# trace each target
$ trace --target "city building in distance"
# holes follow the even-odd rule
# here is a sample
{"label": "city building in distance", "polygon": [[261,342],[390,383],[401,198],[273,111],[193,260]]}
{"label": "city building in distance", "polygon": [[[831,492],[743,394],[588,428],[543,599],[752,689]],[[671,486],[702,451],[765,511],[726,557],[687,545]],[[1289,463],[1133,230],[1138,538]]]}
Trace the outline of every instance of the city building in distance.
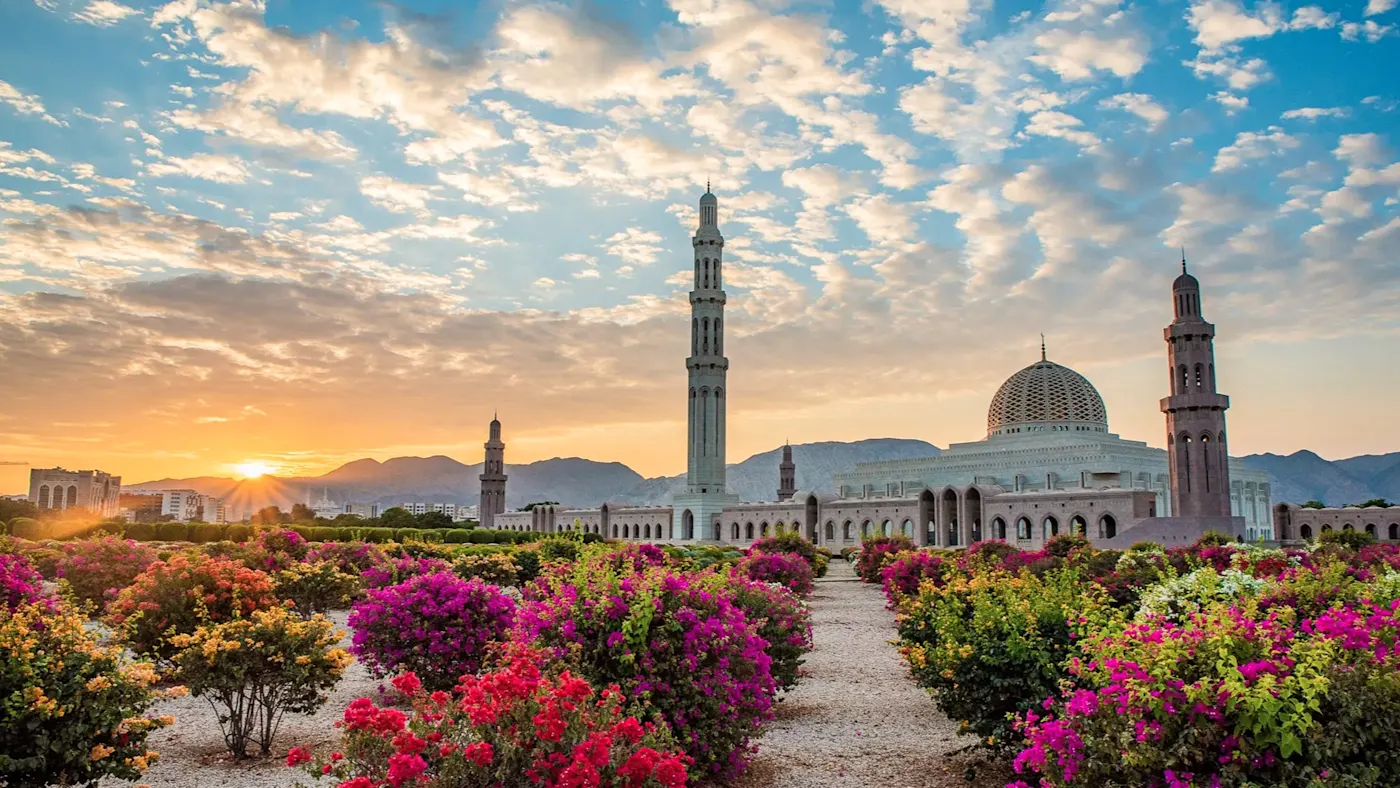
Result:
{"label": "city building in distance", "polygon": [[97,470],[71,471],[61,468],[31,469],[28,499],[37,505],[40,510],[85,510],[102,517],[115,517],[118,512],[122,478]]}

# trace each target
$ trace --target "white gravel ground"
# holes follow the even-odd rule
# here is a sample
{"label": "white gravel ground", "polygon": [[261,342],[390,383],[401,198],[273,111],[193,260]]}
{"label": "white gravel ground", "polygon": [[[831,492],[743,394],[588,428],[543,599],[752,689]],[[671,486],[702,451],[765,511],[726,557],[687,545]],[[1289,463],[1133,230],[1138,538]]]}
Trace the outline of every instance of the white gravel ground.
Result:
{"label": "white gravel ground", "polygon": [[735,784],[741,788],[857,788],[947,788],[974,785],[1003,785],[1000,776],[983,773],[978,781],[970,784],[964,776],[969,759],[949,754],[969,744],[968,738],[956,736],[956,725],[938,710],[925,691],[915,685],[892,642],[896,637],[893,614],[885,609],[885,601],[878,587],[860,583],[847,561],[832,561],[828,576],[819,580],[811,599],[815,645],[804,666],[808,673],[777,707],[775,719],[757,743],[759,750],[747,772]]}
{"label": "white gravel ground", "polygon": [[[162,754],[157,763],[148,770],[140,782],[155,788],[268,788],[315,784],[305,772],[285,765],[286,752],[294,745],[317,746],[330,743],[338,737],[333,724],[353,700],[363,696],[376,697],[381,682],[370,677],[362,664],[356,662],[348,668],[344,677],[331,692],[329,701],[314,715],[285,715],[269,756],[235,762],[228,756],[216,714],[205,698],[187,697],[163,701],[154,706],[153,714],[172,714],[176,719],[175,724],[152,734],[148,747]],[[345,624],[349,611],[334,611],[328,615],[346,634],[340,645],[348,648],[351,635]],[[116,788],[131,784],[110,777],[100,783],[101,788]],[[321,785],[333,785],[329,779]]]}

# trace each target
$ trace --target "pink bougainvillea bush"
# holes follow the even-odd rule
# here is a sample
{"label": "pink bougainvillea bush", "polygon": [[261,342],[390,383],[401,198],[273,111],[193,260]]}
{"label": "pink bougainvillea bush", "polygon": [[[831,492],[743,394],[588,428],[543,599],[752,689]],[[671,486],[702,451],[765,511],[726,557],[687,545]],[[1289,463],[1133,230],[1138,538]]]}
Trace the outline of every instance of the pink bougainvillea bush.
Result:
{"label": "pink bougainvillea bush", "polygon": [[366,589],[381,588],[400,583],[414,577],[427,574],[452,571],[452,564],[445,560],[437,558],[403,556],[398,558],[391,559],[363,570],[361,574],[361,582]]}
{"label": "pink bougainvillea bush", "polygon": [[176,635],[191,634],[200,626],[219,623],[246,616],[254,611],[279,605],[272,581],[268,574],[226,559],[197,554],[175,554],[168,561],[156,561],[110,602],[107,609],[107,621],[137,654],[153,657],[168,665],[176,652],[171,640]]}
{"label": "pink bougainvillea bush", "polygon": [[275,572],[306,559],[311,547],[304,538],[294,530],[274,528],[258,531],[252,540],[253,556],[249,562],[257,564],[257,568],[270,572]]}
{"label": "pink bougainvillea bush", "polygon": [[337,569],[348,574],[358,576],[366,570],[387,564],[389,560],[384,551],[377,545],[371,542],[324,542],[311,547],[305,559],[310,562],[328,562],[334,564]]}
{"label": "pink bougainvillea bush", "polygon": [[628,711],[646,719],[654,715],[668,724],[680,747],[693,758],[698,775],[735,776],[745,765],[750,739],[770,716],[776,690],[766,644],[729,592],[715,589],[715,581],[661,567],[638,572],[619,572],[602,562],[584,561],[540,577],[529,589],[519,612],[516,637],[544,649],[551,657],[571,660],[588,680],[600,686],[617,684],[628,699]]}
{"label": "pink bougainvillea bush", "polygon": [[597,692],[589,683],[566,670],[555,673],[540,670],[548,661],[543,653],[515,647],[501,667],[481,676],[466,676],[453,691],[427,691],[414,673],[401,674],[392,683],[412,701],[411,715],[394,708],[379,708],[368,697],[353,701],[337,725],[342,731],[338,748],[318,760],[304,747],[293,748],[286,759],[289,766],[302,766],[313,778],[331,780],[340,788],[378,788],[382,786],[478,786],[496,788],[681,788],[687,784],[687,757],[677,752],[666,729],[627,714],[619,687],[611,686]]}
{"label": "pink bougainvillea bush", "polygon": [[57,575],[68,582],[75,596],[83,600],[101,604],[129,585],[157,559],[157,551],[149,545],[115,536],[106,536],[64,543],[63,554],[56,564]]}
{"label": "pink bougainvillea bush", "polygon": [[750,622],[757,624],[757,634],[767,642],[766,652],[771,659],[771,671],[777,688],[784,691],[792,689],[797,683],[804,656],[813,649],[811,614],[802,600],[789,590],[779,585],[736,578],[722,578],[715,576],[728,584],[736,605],[741,608]]}
{"label": "pink bougainvillea bush", "polygon": [[462,676],[477,673],[488,646],[507,638],[514,615],[514,601],[497,587],[475,579],[465,580],[448,570],[413,576],[401,583],[367,591],[365,598],[355,604],[347,622],[354,631],[352,650],[377,677],[412,670],[432,690],[451,689]]}
{"label": "pink bougainvillea bush", "polygon": [[784,586],[796,594],[804,597],[813,591],[813,573],[811,565],[799,555],[794,553],[766,553],[753,551],[732,568],[730,576],[766,583],[774,583]]}
{"label": "pink bougainvillea bush", "polygon": [[1047,700],[1041,710],[1029,712],[1020,721],[1028,746],[1015,758],[1015,768],[1035,780],[1014,785],[1065,786],[1133,785],[1148,788],[1186,788],[1190,786],[1325,785],[1352,786],[1400,785],[1400,743],[1376,721],[1400,715],[1400,602],[1346,604],[1300,622],[1287,607],[1261,612],[1247,601],[1237,606],[1218,605],[1178,623],[1152,615],[1120,632],[1092,635],[1084,658],[1073,661],[1070,674],[1084,687]]}
{"label": "pink bougainvillea bush", "polygon": [[929,580],[940,583],[945,571],[944,558],[926,551],[911,551],[897,554],[881,571],[882,589],[890,609],[896,609],[900,600],[916,594],[922,582]]}
{"label": "pink bougainvillea bush", "polygon": [[913,550],[914,546],[911,540],[903,536],[880,537],[863,540],[856,561],[855,571],[860,578],[868,583],[881,583],[881,572],[887,562],[891,560],[899,553]]}
{"label": "pink bougainvillea bush", "polygon": [[35,604],[52,607],[53,601],[43,588],[43,578],[23,555],[0,553],[0,603],[6,610],[13,610],[22,605]]}

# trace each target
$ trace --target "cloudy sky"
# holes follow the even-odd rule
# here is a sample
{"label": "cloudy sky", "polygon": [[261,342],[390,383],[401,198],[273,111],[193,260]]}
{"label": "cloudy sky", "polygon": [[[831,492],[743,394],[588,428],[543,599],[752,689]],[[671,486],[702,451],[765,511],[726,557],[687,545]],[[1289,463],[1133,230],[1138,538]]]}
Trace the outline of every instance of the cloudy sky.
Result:
{"label": "cloudy sky", "polygon": [[[351,458],[443,453],[475,463],[492,409],[500,408],[512,463],[563,455],[623,461],[647,475],[682,472],[689,236],[707,177],[719,196],[728,257],[731,461],[781,443],[899,435],[944,444],[982,437],[987,403],[1002,380],[1038,357],[1039,333],[1047,334],[1051,358],[1084,372],[1103,392],[1115,432],[1160,445],[1170,284],[1182,245],[1206,290],[1236,454],[1310,448],[1329,458],[1399,449],[1400,219],[1400,11],[1395,0],[1328,3],[915,0],[808,2],[701,0],[584,3],[313,0],[8,0],[0,4],[0,461],[105,468],[130,480],[215,473],[255,460],[291,473],[320,472]],[[0,492],[23,489],[27,470],[0,466]]]}

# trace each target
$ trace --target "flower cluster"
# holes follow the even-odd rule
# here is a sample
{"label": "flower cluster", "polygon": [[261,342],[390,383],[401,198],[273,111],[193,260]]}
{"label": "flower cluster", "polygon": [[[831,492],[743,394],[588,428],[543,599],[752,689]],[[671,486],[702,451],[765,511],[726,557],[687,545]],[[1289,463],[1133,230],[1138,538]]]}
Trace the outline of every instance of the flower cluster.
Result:
{"label": "flower cluster", "polygon": [[702,774],[730,777],[743,769],[750,739],[770,716],[775,688],[767,646],[729,593],[716,590],[715,581],[663,567],[637,572],[617,572],[603,561],[582,561],[563,571],[545,574],[532,586],[518,614],[516,638],[543,647],[552,657],[569,659],[596,685],[618,684],[629,701],[627,708],[642,716],[653,712],[666,722]]}
{"label": "flower cluster", "polygon": [[764,583],[774,583],[784,586],[794,593],[804,597],[813,591],[813,572],[810,564],[799,555],[791,553],[766,553],[753,551],[731,569],[732,577]]}
{"label": "flower cluster", "polygon": [[676,752],[666,730],[627,715],[620,690],[614,685],[597,692],[588,682],[566,671],[552,675],[540,669],[546,655],[518,647],[510,650],[500,668],[481,676],[466,676],[451,694],[444,691],[427,692],[415,673],[402,674],[392,683],[412,701],[412,715],[390,708],[379,708],[366,697],[353,702],[337,724],[343,730],[338,749],[318,761],[305,748],[295,748],[288,754],[287,765],[304,767],[313,777],[333,779],[342,788],[421,785],[475,785],[505,788],[681,788],[687,784],[687,757]]}
{"label": "flower cluster", "polygon": [[56,568],[57,576],[65,580],[77,598],[101,604],[129,585],[157,559],[157,551],[149,545],[115,536],[105,536],[64,543]]}
{"label": "flower cluster", "polygon": [[229,560],[197,554],[177,554],[165,561],[156,561],[108,604],[107,621],[136,653],[150,656],[167,663],[177,651],[169,639],[177,634],[191,634],[200,626],[232,620],[279,604],[271,578],[265,573]]}
{"label": "flower cluster", "polygon": [[304,616],[346,606],[360,591],[359,577],[341,571],[333,562],[296,562],[272,575],[276,592],[282,600],[290,602],[298,613]]}
{"label": "flower cluster", "polygon": [[890,609],[896,609],[901,599],[911,597],[917,593],[922,583],[929,581],[939,585],[945,571],[945,558],[927,551],[911,551],[896,554],[881,571],[882,589]]}
{"label": "flower cluster", "polygon": [[275,572],[305,559],[310,551],[310,547],[305,539],[295,531],[288,529],[259,530],[254,536],[252,545],[259,568],[269,572]]}
{"label": "flower cluster", "polygon": [[350,541],[348,542],[323,542],[312,547],[307,555],[306,560],[310,562],[328,562],[334,564],[340,571],[357,576],[366,570],[386,564],[389,558],[378,545],[366,542]]}
{"label": "flower cluster", "polygon": [[886,563],[902,552],[915,549],[912,541],[905,536],[894,536],[892,537],[880,537],[864,540],[857,555],[855,570],[858,576],[867,583],[881,583],[881,573]]}
{"label": "flower cluster", "polygon": [[368,568],[361,573],[361,582],[366,589],[382,588],[403,582],[413,577],[431,573],[449,571],[453,568],[449,562],[440,558],[424,557],[402,556]]}
{"label": "flower cluster", "polygon": [[22,605],[37,603],[51,605],[52,601],[43,588],[43,579],[24,556],[0,552],[0,603],[6,610],[13,610]]}
{"label": "flower cluster", "polygon": [[766,651],[771,661],[771,672],[777,688],[786,691],[796,686],[804,656],[813,648],[811,614],[801,599],[788,589],[781,585],[735,578],[727,581],[736,605],[742,610],[749,621],[757,626],[757,633],[767,644]]}
{"label": "flower cluster", "polygon": [[488,645],[506,639],[514,616],[514,602],[497,587],[475,579],[465,581],[446,570],[411,577],[402,583],[368,591],[365,598],[354,605],[348,623],[354,631],[352,651],[363,659],[373,674],[382,676],[401,671],[414,671],[432,690],[451,688],[462,676],[478,672]]}
{"label": "flower cluster", "polygon": [[520,569],[508,554],[502,553],[493,553],[489,554],[464,556],[453,563],[453,570],[459,576],[466,579],[476,578],[486,583],[499,586],[514,586],[520,582],[519,574]]}

